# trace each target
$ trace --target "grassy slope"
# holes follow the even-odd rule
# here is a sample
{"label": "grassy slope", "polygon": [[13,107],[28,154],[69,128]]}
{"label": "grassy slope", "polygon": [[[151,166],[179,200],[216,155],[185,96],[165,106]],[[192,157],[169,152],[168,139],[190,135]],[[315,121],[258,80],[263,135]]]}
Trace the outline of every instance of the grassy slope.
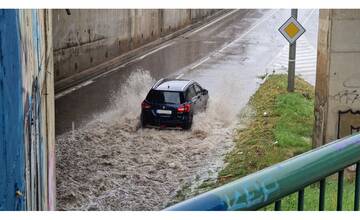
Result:
{"label": "grassy slope", "polygon": [[[255,114],[249,126],[245,129],[238,130],[235,140],[236,144],[234,148],[226,157],[226,166],[219,174],[218,182],[204,182],[198,191],[206,191],[213,188],[277,163],[307,151],[311,149],[311,138],[314,120],[313,112],[314,106],[314,87],[298,77],[295,83],[296,87],[294,93],[287,93],[287,75],[272,75],[266,81],[252,97],[248,104],[255,110]],[[305,189],[305,210],[317,210],[319,191],[318,186],[311,186]],[[329,179],[326,188],[326,210],[334,210],[336,207],[336,194],[337,188],[336,181],[333,177]],[[352,206],[353,186],[352,180],[347,180],[345,184],[344,200],[344,208],[350,210]],[[286,198],[283,202],[283,210],[296,210],[297,195],[295,194]]]}
{"label": "grassy slope", "polygon": [[[318,210],[319,198],[319,188],[317,184],[305,188],[305,195],[304,210],[313,211]],[[326,186],[326,190],[325,210],[336,210],[337,200],[337,180],[333,179],[328,181]],[[353,210],[354,198],[354,184],[352,180],[348,180],[344,186],[343,203],[343,210]],[[297,210],[297,192],[287,197],[283,200],[282,205],[283,210]],[[273,206],[267,208],[267,210],[273,210]]]}
{"label": "grassy slope", "polygon": [[296,92],[291,94],[287,93],[287,77],[284,75],[272,75],[266,81],[251,98],[249,103],[255,111],[255,115],[248,128],[237,131],[237,136],[235,140],[236,145],[233,151],[228,154],[226,158],[227,165],[220,173],[220,181],[224,183],[259,170],[311,149],[311,137],[313,121],[313,108],[314,92],[313,87],[304,81],[298,78],[296,80]]}

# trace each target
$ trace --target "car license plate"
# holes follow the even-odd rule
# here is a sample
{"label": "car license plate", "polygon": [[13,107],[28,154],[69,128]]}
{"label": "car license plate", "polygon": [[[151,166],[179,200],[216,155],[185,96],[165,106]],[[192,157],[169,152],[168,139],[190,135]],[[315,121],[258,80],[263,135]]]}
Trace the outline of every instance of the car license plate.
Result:
{"label": "car license plate", "polygon": [[164,110],[158,109],[156,112],[159,114],[165,114],[169,115],[173,113],[172,112],[171,110]]}

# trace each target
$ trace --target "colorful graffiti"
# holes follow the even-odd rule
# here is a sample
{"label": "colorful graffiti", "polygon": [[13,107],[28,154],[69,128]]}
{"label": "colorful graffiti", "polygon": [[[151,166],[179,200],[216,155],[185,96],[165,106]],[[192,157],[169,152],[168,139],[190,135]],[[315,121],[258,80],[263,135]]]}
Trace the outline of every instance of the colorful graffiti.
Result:
{"label": "colorful graffiti", "polygon": [[[53,66],[48,63],[52,58],[52,48],[48,39],[51,35],[51,29],[47,28],[46,24],[51,24],[51,15],[40,9],[26,10],[0,10],[0,40],[1,44],[0,53],[0,128],[0,175],[0,210],[46,210],[55,208],[54,200],[48,198],[55,193],[54,180],[49,180],[49,175],[54,178],[54,170],[50,169],[55,162],[55,158],[49,159],[49,155],[53,155],[54,146],[48,146],[53,143],[54,135],[49,120],[53,121],[54,114],[52,106],[48,104],[53,97],[53,91],[48,89],[49,82],[53,84],[52,71]],[[51,187],[48,186],[51,181]]]}

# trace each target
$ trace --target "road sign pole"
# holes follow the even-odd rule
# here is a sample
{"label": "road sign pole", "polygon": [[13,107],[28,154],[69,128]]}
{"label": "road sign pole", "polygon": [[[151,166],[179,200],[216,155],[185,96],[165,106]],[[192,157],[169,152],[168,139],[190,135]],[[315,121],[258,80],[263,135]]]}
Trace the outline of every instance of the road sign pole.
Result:
{"label": "road sign pole", "polygon": [[[296,41],[291,44],[289,44],[289,53],[288,72],[288,92],[294,92],[295,76],[295,68],[296,50]],[[291,16],[297,19],[298,10],[296,9],[291,9]]]}
{"label": "road sign pole", "polygon": [[295,42],[289,45],[289,54],[288,71],[288,92],[294,92],[295,76],[295,68],[296,50],[296,42]]}

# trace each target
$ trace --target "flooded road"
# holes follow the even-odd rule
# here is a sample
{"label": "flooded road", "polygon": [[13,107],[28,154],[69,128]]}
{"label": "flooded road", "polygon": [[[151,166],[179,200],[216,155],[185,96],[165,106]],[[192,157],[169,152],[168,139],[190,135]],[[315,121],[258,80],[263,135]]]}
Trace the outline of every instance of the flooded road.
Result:
{"label": "flooded road", "polygon": [[[276,30],[289,16],[291,10],[239,10],[220,21],[208,27],[188,33],[164,44],[163,49],[147,55],[123,68],[100,78],[88,85],[56,99],[57,167],[57,188],[58,210],[158,210],[164,208],[173,198],[180,189],[188,185],[193,185],[209,178],[215,178],[219,169],[223,166],[224,155],[232,148],[234,127],[240,122],[239,113],[261,82],[260,76],[264,74],[268,65],[287,43]],[[165,76],[193,79],[209,90],[210,99],[206,112],[196,115],[192,129],[188,131],[148,129],[139,129],[140,104],[153,83]],[[310,15],[311,10],[300,10],[299,17],[300,21]],[[75,123],[75,130],[70,129]]]}
{"label": "flooded road", "polygon": [[58,199],[59,209],[70,210],[74,209],[89,210],[155,210],[163,208],[176,194],[184,185],[216,176],[216,170],[222,166],[222,155],[232,147],[232,134],[231,125],[235,112],[231,109],[222,108],[221,100],[212,99],[209,103],[208,110],[194,117],[194,124],[191,131],[147,129],[140,129],[139,120],[140,109],[138,107],[147,91],[154,81],[147,73],[139,71],[132,74],[124,85],[125,89],[130,92],[131,99],[123,93],[114,99],[118,103],[123,103],[104,114],[98,115],[97,119],[84,127],[73,132],[62,135],[57,138],[58,149],[57,153],[58,163]]}

